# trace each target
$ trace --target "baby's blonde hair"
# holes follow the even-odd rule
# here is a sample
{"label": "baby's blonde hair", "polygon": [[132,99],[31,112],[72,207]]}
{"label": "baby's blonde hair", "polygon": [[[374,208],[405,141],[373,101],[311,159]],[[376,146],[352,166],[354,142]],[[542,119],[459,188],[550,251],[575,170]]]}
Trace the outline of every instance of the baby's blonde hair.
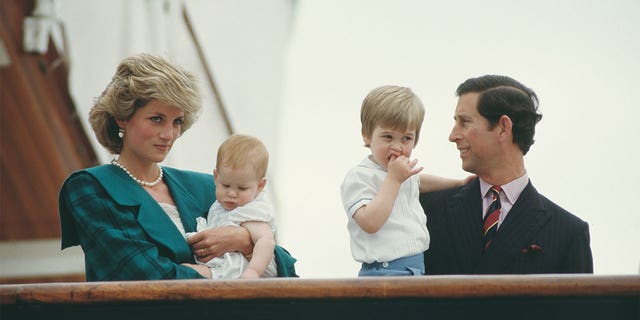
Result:
{"label": "baby's blonde hair", "polygon": [[229,167],[233,169],[242,168],[246,166],[252,166],[257,178],[265,177],[268,165],[269,154],[264,144],[258,139],[249,135],[239,134],[233,134],[221,144],[218,150],[216,168],[218,171],[222,167]]}
{"label": "baby's blonde hair", "polygon": [[425,112],[422,102],[409,88],[389,85],[375,88],[367,95],[363,101],[361,109],[361,115],[362,135],[370,139],[376,126],[385,126],[395,130],[416,129],[415,143],[417,144]]}

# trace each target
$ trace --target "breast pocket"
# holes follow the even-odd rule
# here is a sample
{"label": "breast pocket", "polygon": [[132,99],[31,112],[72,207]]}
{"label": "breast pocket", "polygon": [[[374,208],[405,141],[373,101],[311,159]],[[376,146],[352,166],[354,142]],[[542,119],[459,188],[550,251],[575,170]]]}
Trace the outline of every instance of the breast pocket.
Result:
{"label": "breast pocket", "polygon": [[541,244],[533,243],[520,249],[515,260],[513,268],[513,273],[527,274],[536,273],[547,273],[545,266],[548,265],[547,261],[548,259],[544,251],[544,248]]}

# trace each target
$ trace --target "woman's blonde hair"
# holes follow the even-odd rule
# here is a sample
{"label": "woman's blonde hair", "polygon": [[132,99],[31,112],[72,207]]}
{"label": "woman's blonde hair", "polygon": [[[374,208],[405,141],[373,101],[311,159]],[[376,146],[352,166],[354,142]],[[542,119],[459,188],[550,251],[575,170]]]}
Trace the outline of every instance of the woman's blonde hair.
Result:
{"label": "woman's blonde hair", "polygon": [[154,100],[158,100],[176,107],[184,112],[184,121],[181,127],[181,134],[188,130],[196,120],[201,108],[201,97],[195,76],[181,67],[175,65],[160,57],[143,53],[126,58],[121,61],[113,78],[101,95],[97,97],[89,115],[89,121],[99,142],[113,154],[119,154],[123,148],[122,139],[118,137],[118,126],[115,120],[129,120],[139,108]]}
{"label": "woman's blonde hair", "polygon": [[251,165],[257,178],[262,178],[266,176],[267,169],[268,165],[269,155],[265,145],[258,139],[249,135],[239,134],[234,134],[222,143],[218,150],[216,168],[218,171],[222,167],[229,167],[233,169],[243,168],[243,167]]}
{"label": "woman's blonde hair", "polygon": [[415,143],[417,144],[425,112],[422,102],[409,88],[397,86],[388,85],[375,88],[367,95],[363,101],[361,109],[361,132],[364,137],[371,138],[371,137],[376,126],[385,126],[395,130],[416,129]]}

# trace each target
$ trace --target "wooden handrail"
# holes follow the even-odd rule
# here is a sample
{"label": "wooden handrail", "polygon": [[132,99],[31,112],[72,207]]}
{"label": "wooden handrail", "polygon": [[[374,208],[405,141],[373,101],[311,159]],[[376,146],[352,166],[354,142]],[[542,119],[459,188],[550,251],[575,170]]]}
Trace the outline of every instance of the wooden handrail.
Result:
{"label": "wooden handrail", "polygon": [[471,298],[494,297],[630,297],[640,297],[640,275],[605,276],[583,275],[502,275],[500,276],[450,276],[361,278],[353,279],[272,279],[217,281],[203,280],[130,281],[120,282],[97,282],[0,285],[0,305],[39,303],[74,304],[110,303],[146,301],[146,302],[161,301],[171,302],[200,300],[205,301],[264,299],[327,299],[376,298]]}

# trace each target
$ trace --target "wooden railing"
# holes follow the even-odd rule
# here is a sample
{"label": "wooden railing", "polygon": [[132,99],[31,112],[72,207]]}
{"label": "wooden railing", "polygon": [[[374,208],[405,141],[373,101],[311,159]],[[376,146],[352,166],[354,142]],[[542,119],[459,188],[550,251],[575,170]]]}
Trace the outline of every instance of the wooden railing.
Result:
{"label": "wooden railing", "polygon": [[397,277],[345,279],[273,279],[224,281],[190,280],[31,284],[0,285],[0,319],[29,319],[33,318],[62,319],[240,319],[248,318],[267,319],[390,319],[412,317],[435,319],[598,319],[640,319],[640,276],[548,275],[525,276],[435,276],[412,278]]}

